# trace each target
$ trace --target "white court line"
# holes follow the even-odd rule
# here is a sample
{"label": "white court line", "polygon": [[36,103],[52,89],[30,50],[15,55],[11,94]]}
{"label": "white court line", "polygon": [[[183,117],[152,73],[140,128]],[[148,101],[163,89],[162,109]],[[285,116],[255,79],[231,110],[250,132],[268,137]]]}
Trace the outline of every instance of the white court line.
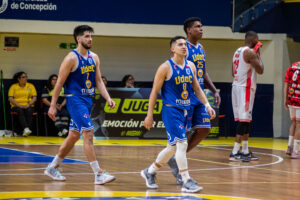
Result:
{"label": "white court line", "polygon": [[[191,169],[188,171],[205,171],[222,170],[239,169],[250,168],[268,166],[273,165],[281,163],[284,159],[278,155],[265,153],[256,152],[254,153],[259,154],[267,156],[276,157],[278,160],[274,162],[262,164],[253,165],[243,166],[233,166],[220,168],[216,168],[198,169]],[[46,168],[35,168],[31,169],[8,169],[0,170],[1,171],[16,171],[25,170],[23,171],[30,170],[43,170]],[[41,175],[40,173],[22,174],[15,174],[11,173],[13,174],[0,174],[0,176],[6,176],[11,175],[9,176],[16,175],[33,175],[31,176],[37,175]],[[109,172],[112,174],[138,174],[141,172],[139,171],[137,172]],[[94,173],[64,173],[64,175],[83,175],[92,174]],[[231,149],[224,148],[218,147],[206,147],[208,148],[212,148],[217,149],[230,151]],[[166,173],[170,172],[170,170],[167,170],[163,171],[158,171],[158,173]]]}

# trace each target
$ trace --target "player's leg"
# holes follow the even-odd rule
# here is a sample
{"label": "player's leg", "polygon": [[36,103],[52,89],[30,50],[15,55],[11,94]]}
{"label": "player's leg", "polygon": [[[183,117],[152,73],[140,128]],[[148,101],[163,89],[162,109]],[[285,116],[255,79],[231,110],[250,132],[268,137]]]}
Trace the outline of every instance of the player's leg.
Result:
{"label": "player's leg", "polygon": [[[99,184],[101,185],[112,181],[115,180],[115,177],[111,175],[107,172],[100,168],[99,164],[96,158],[96,155],[93,143],[93,129],[90,129],[93,127],[87,127],[87,129],[82,131],[83,141],[83,145],[84,151],[86,156],[95,175],[95,184]],[[91,121],[90,123],[87,124],[91,124]]]}
{"label": "player's leg", "polygon": [[239,92],[240,87],[234,86],[232,88],[232,103],[234,118],[238,123],[237,129],[236,130],[236,134],[234,146],[230,155],[229,158],[230,161],[236,161],[240,160],[241,155],[240,152],[240,145],[242,138],[243,133],[241,125],[239,121],[240,117],[240,113],[239,110],[241,110],[241,101],[242,97],[240,97],[240,90]]}
{"label": "player's leg", "polygon": [[194,112],[192,118],[192,129],[195,130],[194,132],[191,136],[188,141],[188,145],[187,152],[189,152],[196,146],[204,139],[207,137],[210,131],[211,124],[210,123],[210,117],[203,104],[202,104],[195,106]]}
{"label": "player's leg", "polygon": [[158,186],[155,182],[155,179],[156,173],[162,166],[164,164],[173,156],[176,150],[176,146],[174,144],[173,146],[168,143],[166,147],[159,153],[155,161],[147,168],[141,171],[141,176],[145,179],[147,187],[153,189],[158,188]]}
{"label": "player's leg", "polygon": [[290,106],[289,107],[289,111],[290,115],[291,123],[289,130],[289,134],[288,145],[286,152],[287,155],[291,155],[293,151],[293,146],[295,133],[296,121],[296,109]]}
{"label": "player's leg", "polygon": [[55,180],[57,180],[64,181],[66,178],[60,174],[59,170],[58,168],[61,163],[63,160],[68,154],[72,149],[77,141],[79,140],[80,136],[79,132],[78,132],[74,130],[70,130],[68,137],[66,138],[60,147],[58,153],[54,158],[52,161],[45,170],[44,173],[46,175],[50,177]]}
{"label": "player's leg", "polygon": [[241,120],[245,123],[243,139],[242,153],[243,161],[251,161],[258,160],[259,158],[259,157],[254,155],[249,149],[248,145],[248,141],[250,130],[250,123],[252,120],[252,113],[255,95],[255,90],[249,88],[245,88],[245,93],[244,108],[244,112],[241,113]]}
{"label": "player's leg", "polygon": [[[168,162],[168,164],[171,169],[171,171],[173,175],[176,179],[176,184],[178,185],[182,185],[183,183],[182,178],[179,172],[179,168],[178,168],[175,156],[176,155],[172,156]],[[188,110],[187,117],[186,129],[186,133],[188,141],[190,140],[193,134],[192,125],[192,121],[193,115],[195,108],[195,106],[191,106],[190,110]]]}
{"label": "player's leg", "polygon": [[244,133],[243,128],[241,122],[238,122],[238,125],[236,130],[236,134],[234,146],[230,155],[229,158],[230,161],[237,161],[241,160],[240,145]]}
{"label": "player's leg", "polygon": [[182,188],[181,191],[184,192],[197,192],[203,189],[201,186],[198,186],[196,181],[190,177],[188,169],[187,159],[186,155],[187,147],[188,145],[186,141],[177,141],[176,146],[176,151],[175,155],[177,164],[179,168],[179,171],[181,175],[183,182]]}
{"label": "player's leg", "polygon": [[291,155],[291,158],[300,158],[299,148],[300,140],[300,107],[294,107],[296,113],[295,122],[294,144],[293,151]]}

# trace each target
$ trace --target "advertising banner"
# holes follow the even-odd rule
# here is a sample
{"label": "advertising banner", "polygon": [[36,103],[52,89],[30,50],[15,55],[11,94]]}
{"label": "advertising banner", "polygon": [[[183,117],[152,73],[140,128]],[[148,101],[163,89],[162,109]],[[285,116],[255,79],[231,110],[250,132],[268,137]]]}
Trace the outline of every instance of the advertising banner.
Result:
{"label": "advertising banner", "polygon": [[[160,94],[155,105],[153,114],[154,122],[152,129],[148,131],[144,128],[143,123],[148,110],[148,101],[152,88],[107,88],[112,98],[116,103],[116,107],[111,110],[103,98],[98,94],[95,96],[92,111],[92,119],[96,136],[103,137],[128,137],[151,138],[166,138],[165,128],[161,116],[162,105],[163,106]],[[219,129],[218,118],[211,121],[212,126],[211,131],[208,137],[211,137],[215,138],[219,136]],[[214,98],[212,94],[209,90],[205,90],[208,99],[212,106],[214,105]],[[218,110],[216,110],[217,114]]]}
{"label": "advertising banner", "polygon": [[[200,18],[205,21],[205,25],[226,26],[231,26],[231,0],[215,0],[213,3],[209,1],[194,1],[190,0],[184,4],[189,5],[190,3],[189,9],[183,9],[180,14],[176,15],[173,14],[180,4],[184,5],[181,0],[163,1],[158,0],[146,1],[135,0],[125,1],[119,0],[115,1],[93,0],[84,1],[80,0],[0,0],[0,19],[38,20],[65,21],[92,22],[123,23],[152,24],[164,24],[181,25],[186,18],[190,17],[192,12],[194,16],[201,13]],[[212,14],[213,13],[218,13],[218,15]],[[218,17],[222,15],[222,19]]]}

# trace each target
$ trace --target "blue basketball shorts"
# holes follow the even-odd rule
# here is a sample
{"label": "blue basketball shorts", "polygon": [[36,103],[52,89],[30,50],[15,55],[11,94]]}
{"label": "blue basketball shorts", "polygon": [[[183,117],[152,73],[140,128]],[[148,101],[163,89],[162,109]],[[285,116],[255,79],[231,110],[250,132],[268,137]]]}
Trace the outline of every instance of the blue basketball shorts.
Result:
{"label": "blue basketball shorts", "polygon": [[177,141],[187,142],[186,128],[187,122],[187,110],[184,110],[169,106],[163,105],[162,112],[162,119],[164,123],[166,131],[168,135],[168,143],[173,146],[174,144],[175,146]]}
{"label": "blue basketball shorts", "polygon": [[68,96],[66,99],[66,105],[71,119],[70,121],[69,130],[74,130],[82,134],[82,131],[87,130],[92,130],[93,126],[90,115],[91,114],[92,104],[92,99],[91,97],[77,96]]}
{"label": "blue basketball shorts", "polygon": [[204,105],[203,104],[199,104],[197,105],[192,105],[190,110],[188,111],[188,115],[187,130],[190,131],[191,129],[202,128],[211,128],[210,117]]}

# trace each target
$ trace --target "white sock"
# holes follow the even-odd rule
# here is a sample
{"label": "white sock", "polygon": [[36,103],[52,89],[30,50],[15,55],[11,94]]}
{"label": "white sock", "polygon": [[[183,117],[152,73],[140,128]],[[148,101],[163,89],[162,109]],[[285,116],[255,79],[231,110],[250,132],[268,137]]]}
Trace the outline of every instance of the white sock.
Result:
{"label": "white sock", "polygon": [[57,167],[59,164],[60,166],[60,164],[63,160],[63,158],[61,158],[57,155],[56,155],[50,164],[50,167]]}
{"label": "white sock", "polygon": [[299,146],[300,140],[294,140],[294,145],[293,149],[294,153],[299,153]]}
{"label": "white sock", "polygon": [[289,146],[291,147],[293,145],[293,141],[294,137],[293,136],[289,136],[288,145]]}
{"label": "white sock", "polygon": [[189,173],[187,169],[186,171],[180,173],[182,177],[184,183],[186,183],[188,179],[190,179]]}
{"label": "white sock", "polygon": [[248,140],[243,140],[242,145],[242,153],[247,154],[249,153],[248,142]]}
{"label": "white sock", "polygon": [[90,165],[94,173],[94,174],[98,174],[99,170],[100,172],[100,167],[98,161],[96,160],[91,162],[90,161]]}
{"label": "white sock", "polygon": [[240,149],[240,143],[235,142],[234,147],[232,151],[233,154],[237,154]]}
{"label": "white sock", "polygon": [[148,173],[153,174],[160,169],[160,168],[155,165],[155,163],[152,163],[148,169]]}

